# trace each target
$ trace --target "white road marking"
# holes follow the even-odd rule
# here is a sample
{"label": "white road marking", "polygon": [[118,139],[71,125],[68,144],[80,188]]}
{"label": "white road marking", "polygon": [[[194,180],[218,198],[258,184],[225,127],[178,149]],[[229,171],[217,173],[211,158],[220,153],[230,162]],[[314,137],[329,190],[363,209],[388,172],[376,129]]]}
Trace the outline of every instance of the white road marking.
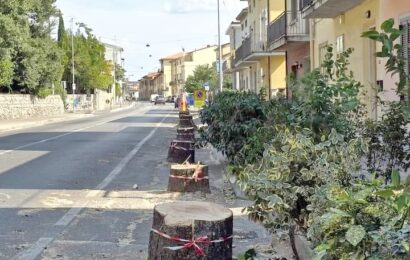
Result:
{"label": "white road marking", "polygon": [[[45,139],[35,142],[20,146],[14,148],[6,151],[0,152],[0,156],[3,155],[10,153],[11,153],[14,151],[33,146],[39,144],[54,140],[79,132],[105,124],[110,122],[114,120],[112,119],[108,120],[110,121],[106,121],[98,123],[94,125],[83,128],[78,129],[64,134],[49,138]],[[147,107],[144,107],[137,109],[137,111],[141,109],[145,108]]]}
{"label": "white road marking", "polygon": [[[170,114],[167,114],[146,137],[137,144],[132,151],[131,150],[110,173],[95,189],[100,190],[106,188],[112,181],[125,167],[129,162],[149,139],[152,137],[161,126],[168,116]],[[30,260],[34,260],[43,252],[44,248],[50,244],[55,238],[55,237],[40,238],[32,247],[22,254],[23,258],[16,258],[19,259]],[[80,207],[72,208],[58,221],[56,222],[55,226],[66,227],[75,219],[86,206],[88,202],[84,202]],[[99,193],[94,193],[90,190],[89,195],[96,195]]]}
{"label": "white road marking", "polygon": [[54,239],[55,238],[49,237],[44,237],[46,238],[41,238],[28,250],[17,256],[15,259],[22,260],[33,260],[41,254],[45,247],[51,243]]}
{"label": "white road marking", "polygon": [[69,223],[75,218],[76,218],[81,211],[83,209],[87,206],[88,202],[82,202],[80,206],[81,207],[72,208],[54,225],[57,226],[64,226],[62,227],[68,226]]}
{"label": "white road marking", "polygon": [[101,122],[97,124],[87,127],[75,130],[67,133],[49,138],[45,139],[35,142],[20,146],[14,148],[6,151],[0,152],[0,156],[3,155],[19,150],[39,144],[54,140],[79,132],[105,124],[111,121],[112,120],[105,122]]}

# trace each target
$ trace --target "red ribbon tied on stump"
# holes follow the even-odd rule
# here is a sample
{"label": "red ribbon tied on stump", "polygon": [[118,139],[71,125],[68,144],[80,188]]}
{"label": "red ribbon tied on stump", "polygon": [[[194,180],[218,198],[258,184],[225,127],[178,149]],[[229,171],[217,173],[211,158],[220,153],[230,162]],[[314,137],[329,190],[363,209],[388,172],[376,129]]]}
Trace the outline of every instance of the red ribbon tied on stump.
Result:
{"label": "red ribbon tied on stump", "polygon": [[191,249],[192,247],[197,255],[198,256],[206,256],[205,250],[197,244],[208,244],[219,243],[224,242],[232,238],[232,236],[230,236],[226,238],[215,240],[209,240],[208,236],[202,236],[198,238],[195,239],[194,237],[190,240],[168,235],[164,233],[154,229],[151,229],[152,231],[162,237],[169,239],[173,241],[181,242],[185,243],[184,245],[171,247],[164,247],[167,249],[174,251]]}

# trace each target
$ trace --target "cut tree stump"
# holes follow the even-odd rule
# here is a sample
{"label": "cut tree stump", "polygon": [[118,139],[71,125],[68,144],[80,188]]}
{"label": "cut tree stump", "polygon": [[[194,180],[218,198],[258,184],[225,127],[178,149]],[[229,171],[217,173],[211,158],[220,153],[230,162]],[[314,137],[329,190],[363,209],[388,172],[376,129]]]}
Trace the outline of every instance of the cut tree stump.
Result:
{"label": "cut tree stump", "polygon": [[179,126],[183,128],[186,128],[195,127],[194,120],[193,122],[192,116],[188,116],[190,117],[183,117],[179,119]]}
{"label": "cut tree stump", "polygon": [[197,259],[222,260],[232,259],[233,214],[230,210],[222,206],[216,204],[205,202],[196,202],[183,201],[158,205],[154,209],[153,224],[150,236],[149,249],[149,260],[195,260]]}
{"label": "cut tree stump", "polygon": [[187,111],[179,111],[179,115],[181,118],[181,115],[190,115],[190,113],[187,109]]}
{"label": "cut tree stump", "polygon": [[196,130],[192,127],[185,128],[181,127],[179,128],[177,128],[177,133],[179,134],[183,134],[194,133],[195,131]]}
{"label": "cut tree stump", "polygon": [[177,140],[188,141],[195,142],[195,134],[193,133],[189,133],[185,134],[181,133],[179,133],[178,132],[176,140],[177,138]]}
{"label": "cut tree stump", "polygon": [[181,164],[185,162],[186,161],[192,164],[195,160],[195,150],[194,145],[195,143],[191,141],[177,140],[175,140],[171,142],[168,153],[168,162],[177,163]]}
{"label": "cut tree stump", "polygon": [[175,192],[195,192],[199,191],[207,193],[210,193],[208,169],[208,165],[203,165],[198,163],[199,164],[177,164],[171,166],[169,179],[168,186],[168,191]]}

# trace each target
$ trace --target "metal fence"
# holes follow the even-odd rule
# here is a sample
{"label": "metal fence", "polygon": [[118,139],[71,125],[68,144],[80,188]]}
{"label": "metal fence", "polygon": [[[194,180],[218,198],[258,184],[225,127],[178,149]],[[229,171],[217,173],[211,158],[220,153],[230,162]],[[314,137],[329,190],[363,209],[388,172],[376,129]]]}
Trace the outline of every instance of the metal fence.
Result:
{"label": "metal fence", "polygon": [[307,19],[303,19],[301,12],[286,11],[282,13],[282,14],[269,24],[268,29],[268,39],[269,45],[277,41],[283,37],[300,36],[304,36],[309,35],[309,24]]}

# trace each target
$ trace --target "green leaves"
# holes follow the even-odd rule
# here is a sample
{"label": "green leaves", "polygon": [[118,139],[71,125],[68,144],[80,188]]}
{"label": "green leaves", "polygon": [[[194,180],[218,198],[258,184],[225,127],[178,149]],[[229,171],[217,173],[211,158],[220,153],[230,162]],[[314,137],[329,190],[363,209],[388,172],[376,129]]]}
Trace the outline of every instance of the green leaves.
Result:
{"label": "green leaves", "polygon": [[356,246],[365,238],[366,234],[366,232],[363,226],[359,225],[353,225],[355,226],[351,226],[346,233],[345,237],[346,239],[351,245]]}
{"label": "green leaves", "polygon": [[391,18],[387,20],[382,23],[381,28],[383,30],[386,32],[390,32],[394,25],[394,20],[395,19]]}

